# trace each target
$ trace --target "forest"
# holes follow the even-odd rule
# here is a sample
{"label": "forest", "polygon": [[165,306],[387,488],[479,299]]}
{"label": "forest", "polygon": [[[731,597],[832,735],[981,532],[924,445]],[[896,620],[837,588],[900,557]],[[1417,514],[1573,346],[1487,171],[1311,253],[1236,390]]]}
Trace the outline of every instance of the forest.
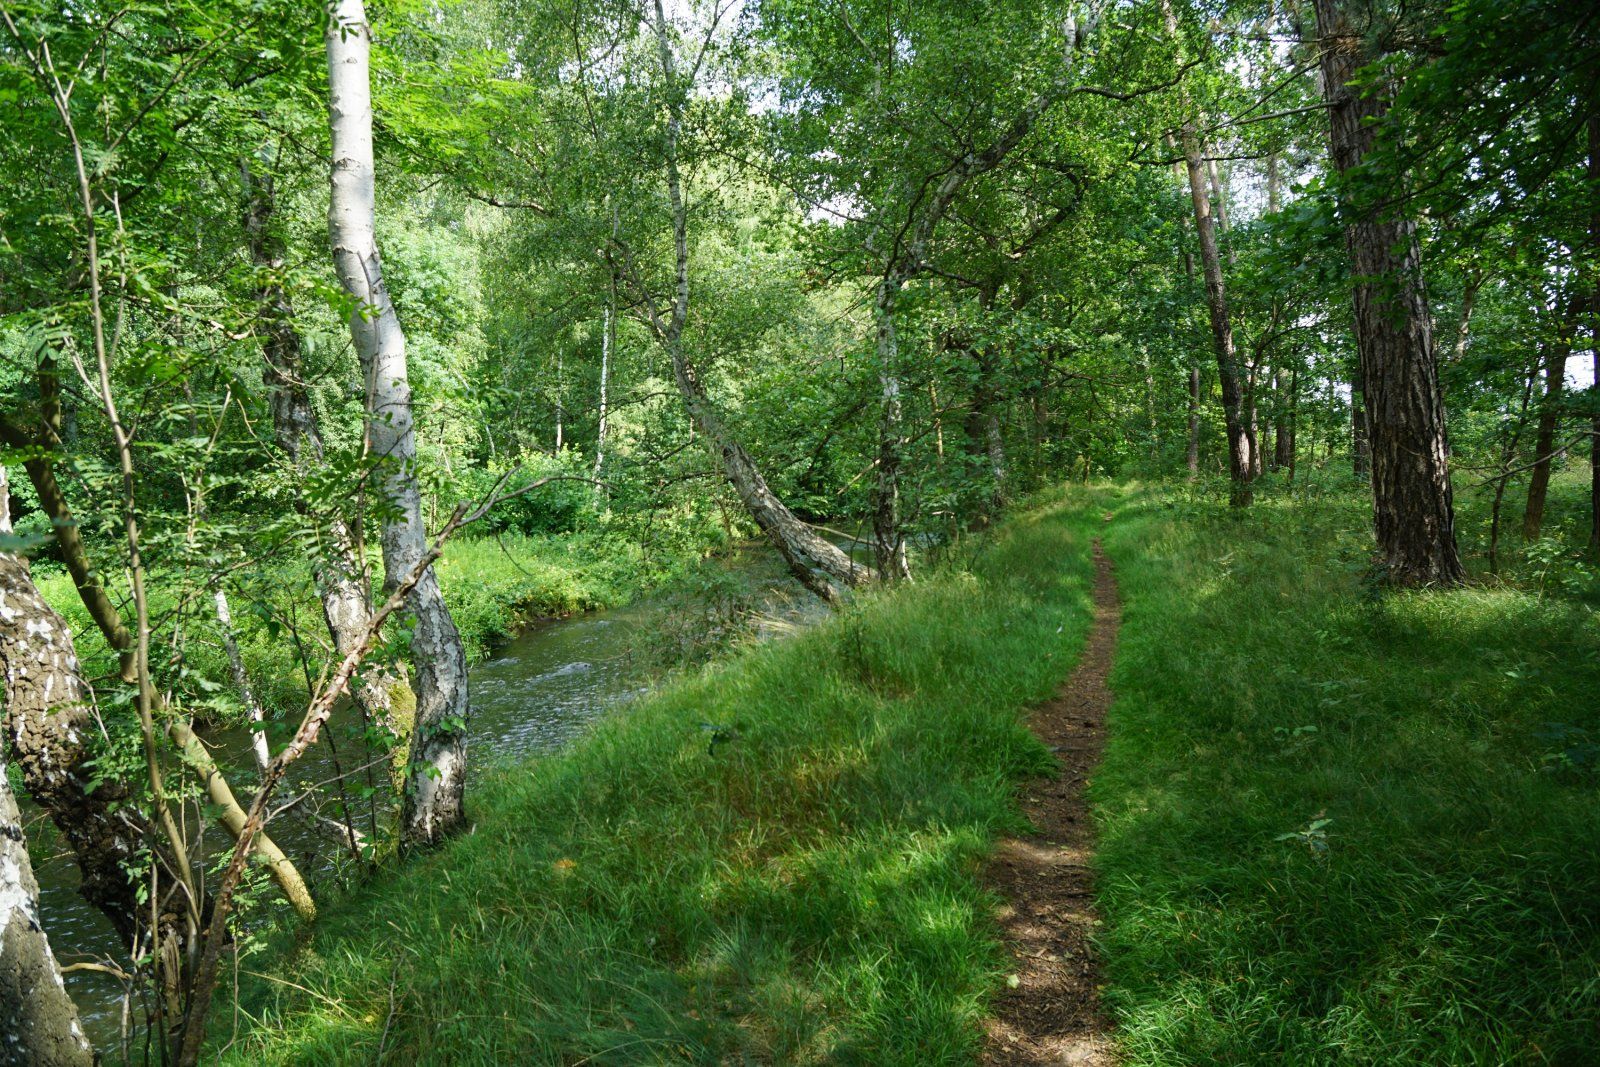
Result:
{"label": "forest", "polygon": [[1565,0],[0,0],[0,1065],[233,1064],[1600,1064],[1600,9]]}

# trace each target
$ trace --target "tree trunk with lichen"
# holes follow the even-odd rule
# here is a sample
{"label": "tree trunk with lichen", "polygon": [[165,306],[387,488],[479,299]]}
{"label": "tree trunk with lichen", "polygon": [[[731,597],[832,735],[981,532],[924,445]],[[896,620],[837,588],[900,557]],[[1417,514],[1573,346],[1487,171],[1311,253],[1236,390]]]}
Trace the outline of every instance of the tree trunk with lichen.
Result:
{"label": "tree trunk with lichen", "polygon": [[[23,781],[64,831],[87,824],[102,826],[114,816],[99,798],[90,799],[83,756],[87,746],[77,665],[65,625],[38,596],[25,563],[11,552],[0,552],[0,666],[5,678],[5,721],[0,736],[0,1063],[20,1067],[71,1067],[96,1061],[40,921],[37,886],[7,768],[6,738],[14,738],[15,752],[24,762]],[[115,866],[117,844],[137,845],[138,835],[114,829],[104,843],[113,865],[110,885],[98,852],[74,848],[84,868],[84,895],[97,904],[96,894],[117,898],[119,906],[107,913],[129,917],[131,880]],[[12,533],[5,468],[0,465],[0,536]],[[60,818],[85,807],[93,808],[88,818]],[[52,718],[53,702],[62,714]],[[122,858],[133,861],[131,849]]]}

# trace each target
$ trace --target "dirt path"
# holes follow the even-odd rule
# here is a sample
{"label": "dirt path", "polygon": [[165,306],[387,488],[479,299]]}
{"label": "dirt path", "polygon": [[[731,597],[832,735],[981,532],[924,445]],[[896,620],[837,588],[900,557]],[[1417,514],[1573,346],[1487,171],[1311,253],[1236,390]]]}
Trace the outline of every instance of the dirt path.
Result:
{"label": "dirt path", "polygon": [[1120,621],[1120,607],[1111,564],[1097,539],[1092,549],[1095,565],[1094,622],[1079,664],[1054,698],[1034,710],[1030,724],[1038,736],[1057,753],[1062,765],[1058,776],[1026,785],[1023,809],[1039,832],[1035,836],[1002,841],[988,871],[989,883],[1008,901],[999,918],[1015,958],[1016,984],[996,999],[983,1062],[990,1065],[1074,1065],[1078,1067],[1109,1067],[1116,1062],[1108,1023],[1098,1003],[1099,963],[1090,940],[1096,919],[1093,907],[1093,830],[1082,788],[1100,762],[1105,716],[1113,697],[1107,685]]}

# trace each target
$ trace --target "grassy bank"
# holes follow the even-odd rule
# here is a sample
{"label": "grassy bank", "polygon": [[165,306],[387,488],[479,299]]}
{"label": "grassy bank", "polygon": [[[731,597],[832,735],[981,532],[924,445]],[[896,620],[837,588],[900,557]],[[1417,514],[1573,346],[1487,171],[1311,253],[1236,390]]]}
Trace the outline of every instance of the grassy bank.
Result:
{"label": "grassy bank", "polygon": [[972,1062],[985,1000],[1003,968],[979,871],[994,835],[1016,827],[1013,787],[1050,758],[1022,724],[1021,707],[1048,694],[1069,669],[1088,624],[1087,525],[1079,513],[1056,505],[1013,519],[960,568],[926,576],[912,587],[873,598],[786,641],[765,643],[719,666],[681,679],[609,720],[569,752],[488,776],[472,796],[473,833],[331,905],[299,951],[280,959],[251,959],[242,1004],[249,1023],[227,1051],[232,1062],[309,1063],[835,1062],[927,1064]]}
{"label": "grassy bank", "polygon": [[1595,742],[1600,741],[1600,626],[1593,611],[1541,581],[1445,593],[1379,594],[1366,583],[1369,545],[1365,500],[1353,491],[1292,501],[1267,494],[1243,517],[1221,505],[1152,492],[1124,496],[1108,536],[1127,606],[1113,686],[1118,693],[1106,762],[1092,792],[1100,814],[1108,991],[1130,1064],[1600,1063],[1600,791]]}

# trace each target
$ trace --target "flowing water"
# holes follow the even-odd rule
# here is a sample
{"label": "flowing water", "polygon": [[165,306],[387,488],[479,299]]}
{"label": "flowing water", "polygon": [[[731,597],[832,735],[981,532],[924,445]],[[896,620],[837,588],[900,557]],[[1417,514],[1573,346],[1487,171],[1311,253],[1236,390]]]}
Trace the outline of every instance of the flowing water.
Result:
{"label": "flowing water", "polygon": [[[475,767],[552,752],[571,742],[600,716],[647,690],[657,675],[654,656],[642,652],[657,640],[667,607],[648,598],[633,607],[535,623],[471,672],[470,757]],[[29,829],[35,848],[43,922],[62,966],[123,960],[126,951],[103,916],[78,896],[76,866],[34,808]],[[757,635],[767,637],[822,616],[826,609],[784,573],[775,553],[762,548],[743,551],[728,566],[739,571],[747,585],[759,591]],[[279,795],[290,798],[310,783],[324,783],[343,774],[353,790],[386,769],[372,764],[359,740],[354,712],[337,713],[324,730],[324,739],[297,763]],[[87,968],[67,973],[67,981],[91,1039],[110,1061],[117,1061],[124,1010],[123,983],[113,975]],[[338,870],[338,850],[330,833],[303,813],[276,818],[269,831],[315,886]],[[241,731],[210,731],[206,737],[243,797],[249,778],[248,735]],[[225,844],[214,831],[206,837],[211,850]]]}

